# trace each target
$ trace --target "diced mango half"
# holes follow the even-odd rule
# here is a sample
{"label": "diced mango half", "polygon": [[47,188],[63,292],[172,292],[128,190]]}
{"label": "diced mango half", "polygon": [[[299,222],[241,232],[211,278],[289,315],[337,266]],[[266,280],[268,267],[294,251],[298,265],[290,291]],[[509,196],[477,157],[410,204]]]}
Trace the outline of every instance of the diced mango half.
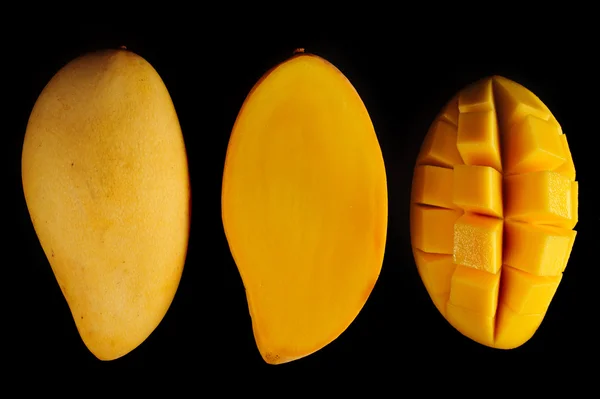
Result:
{"label": "diced mango half", "polygon": [[511,349],[521,346],[533,336],[541,324],[560,283],[567,266],[577,233],[574,229],[578,221],[578,187],[573,159],[566,136],[558,122],[544,103],[524,86],[503,77],[496,76],[478,81],[459,92],[442,110],[426,135],[416,163],[411,196],[411,238],[415,260],[420,276],[435,306],[451,325],[467,337],[486,346],[502,349]]}

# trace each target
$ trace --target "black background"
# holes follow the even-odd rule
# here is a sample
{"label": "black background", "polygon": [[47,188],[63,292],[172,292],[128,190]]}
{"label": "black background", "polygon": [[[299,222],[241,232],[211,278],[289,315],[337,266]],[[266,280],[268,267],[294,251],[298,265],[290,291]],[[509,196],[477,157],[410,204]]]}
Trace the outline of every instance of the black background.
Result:
{"label": "black background", "polygon": [[[218,370],[222,368],[273,371],[324,369],[385,369],[394,363],[442,374],[449,358],[471,363],[478,368],[488,363],[544,356],[584,356],[596,350],[591,336],[595,297],[584,287],[599,259],[592,254],[592,245],[597,242],[598,215],[589,211],[597,201],[598,167],[595,158],[588,153],[600,132],[589,102],[594,67],[589,36],[565,39],[551,29],[476,42],[454,32],[424,34],[418,30],[376,34],[315,34],[314,29],[275,31],[253,25],[235,32],[230,29],[190,28],[175,30],[148,23],[123,29],[95,24],[59,30],[50,27],[13,42],[4,52],[8,55],[10,113],[4,117],[14,121],[4,158],[9,162],[10,189],[3,193],[11,202],[9,216],[16,218],[16,228],[8,233],[12,260],[4,265],[12,276],[4,284],[9,295],[5,316],[9,362],[53,366],[60,362],[84,368],[152,367],[158,369],[190,365]],[[20,177],[20,157],[27,120],[39,93],[50,79],[66,62],[88,51],[123,46],[147,59],[159,72],[171,94],[179,116],[188,151],[193,194],[192,229],[187,260],[180,286],[172,305],[159,327],[143,344],[125,357],[111,362],[100,362],[87,350],[80,339],[67,306],[35,234],[25,204]],[[383,269],[373,293],[355,322],[333,343],[309,357],[284,365],[266,366],[256,349],[242,283],[228,248],[219,215],[222,171],[229,135],[239,109],[252,86],[267,70],[289,57],[298,46],[329,60],[349,78],[366,104],[379,138],[387,169],[389,196],[388,238]],[[456,332],[434,308],[419,278],[411,253],[409,234],[409,201],[412,173],[418,149],[431,121],[450,97],[467,84],[495,73],[524,84],[547,104],[564,128],[573,154],[580,186],[579,231],[566,273],[541,328],[528,343],[512,351],[491,350],[473,342]]]}

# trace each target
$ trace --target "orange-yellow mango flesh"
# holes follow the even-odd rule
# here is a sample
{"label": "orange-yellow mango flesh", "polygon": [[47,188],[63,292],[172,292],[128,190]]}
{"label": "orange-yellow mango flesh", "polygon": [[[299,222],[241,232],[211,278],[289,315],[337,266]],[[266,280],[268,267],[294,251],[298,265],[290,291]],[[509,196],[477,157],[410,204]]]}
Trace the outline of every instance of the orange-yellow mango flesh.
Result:
{"label": "orange-yellow mango flesh", "polygon": [[222,218],[230,249],[244,283],[256,342],[263,359],[270,364],[285,363],[307,356],[332,342],[350,325],[367,300],[378,278],[382,266],[387,228],[387,184],[383,158],[373,126],[366,108],[355,89],[340,71],[323,59],[313,55],[303,54],[292,58],[267,73],[252,90],[243,105],[231,134],[224,171],[222,197]]}
{"label": "orange-yellow mango flesh", "polygon": [[127,354],[143,342],[158,325],[169,308],[178,286],[186,256],[190,218],[190,191],[186,151],[176,112],[166,87],[158,74],[148,62],[131,52],[112,50],[89,54],[76,59],[60,70],[47,85],[36,102],[27,126],[22,155],[22,182],[28,209],[37,235],[69,307],[82,340],[92,353],[101,360],[112,360]]}
{"label": "orange-yellow mango flesh", "polygon": [[434,305],[447,320],[464,335],[484,345],[502,349],[511,349],[526,343],[539,327],[562,278],[575,240],[578,215],[578,183],[575,179],[575,168],[566,137],[556,119],[538,97],[519,84],[502,77],[494,76],[477,82],[464,89],[449,102],[433,123],[422,145],[414,173],[411,197],[411,239],[417,268]]}

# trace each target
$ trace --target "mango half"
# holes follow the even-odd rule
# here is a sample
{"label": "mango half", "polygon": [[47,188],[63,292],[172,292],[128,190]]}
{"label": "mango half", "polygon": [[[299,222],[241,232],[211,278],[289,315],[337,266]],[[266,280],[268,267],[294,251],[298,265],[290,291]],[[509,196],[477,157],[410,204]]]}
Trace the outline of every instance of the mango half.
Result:
{"label": "mango half", "polygon": [[566,137],[559,124],[546,105],[535,95],[520,84],[499,76],[479,80],[465,88],[450,101],[433,123],[423,142],[414,171],[410,214],[412,247],[419,274],[434,304],[447,321],[465,336],[485,346],[503,349],[517,348],[527,342],[539,328],[562,278],[576,237],[575,226],[578,220],[578,183],[575,179],[575,168]]}
{"label": "mango half", "polygon": [[50,81],[37,99],[28,122],[22,151],[22,180],[25,199],[35,231],[69,307],[83,342],[98,359],[111,360],[124,356],[142,343],[159,324],[170,306],[179,284],[186,256],[190,223],[190,188],[186,151],[176,112],[166,87],[158,74],[148,62],[134,53],[121,49],[96,52],[81,56],[64,66]]}
{"label": "mango half", "polygon": [[229,247],[244,284],[256,343],[264,361],[270,364],[281,364],[305,357],[331,343],[351,324],[366,302],[378,278],[383,262],[387,230],[387,188],[385,167],[375,130],[365,106],[351,83],[336,67],[318,56],[299,53],[265,74],[247,96],[235,122],[228,146],[222,184],[222,219]]}

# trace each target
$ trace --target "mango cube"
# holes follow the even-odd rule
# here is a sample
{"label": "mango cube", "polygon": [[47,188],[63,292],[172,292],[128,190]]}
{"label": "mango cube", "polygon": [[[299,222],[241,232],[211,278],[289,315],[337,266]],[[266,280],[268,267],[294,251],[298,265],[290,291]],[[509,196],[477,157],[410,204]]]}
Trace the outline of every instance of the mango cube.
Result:
{"label": "mango cube", "polygon": [[555,293],[562,278],[562,272],[555,276],[536,276],[508,266],[502,268],[502,287],[500,295],[503,303],[519,314],[544,314],[546,311]]}
{"label": "mango cube", "polygon": [[411,233],[412,245],[416,248],[429,253],[446,254],[452,254],[454,245],[453,234],[454,224],[463,212],[459,210],[452,210],[415,204],[412,206],[411,217]]}
{"label": "mango cube", "polygon": [[418,165],[430,165],[451,168],[456,164],[462,164],[463,162],[458,150],[454,144],[457,139],[457,128],[451,124],[445,121],[439,119],[431,128],[424,142],[417,160]]}
{"label": "mango cube", "polygon": [[572,156],[567,140],[566,136],[564,133],[559,137],[563,149],[563,153],[565,157],[565,162],[553,170],[554,171],[563,175],[570,179],[571,181],[575,181],[576,177],[576,173]]}
{"label": "mango cube", "polygon": [[482,166],[457,165],[454,169],[453,179],[449,182],[453,183],[453,203],[459,207],[467,211],[501,218],[503,214],[502,187],[502,175],[496,170],[490,167]]}
{"label": "mango cube", "polygon": [[414,188],[411,193],[413,203],[435,206],[452,209],[456,208],[453,202],[453,171],[451,169],[428,165],[423,165],[415,168],[414,183]]}
{"label": "mango cube", "polygon": [[488,79],[483,80],[470,85],[461,91],[458,98],[458,109],[460,113],[484,112],[495,110],[492,80]]}
{"label": "mango cube", "polygon": [[456,95],[445,107],[440,114],[440,120],[443,120],[449,123],[455,127],[458,125],[458,117],[459,113],[458,104],[458,98]]}
{"label": "mango cube", "polygon": [[531,115],[544,120],[550,120],[551,116],[551,112],[543,102],[533,93],[521,85],[515,82],[500,76],[495,76],[493,79],[494,90],[496,94],[496,108],[501,127],[505,131],[509,130],[513,125],[519,121],[523,120],[526,116]]}
{"label": "mango cube", "polygon": [[502,265],[502,254],[503,224],[502,220],[473,214],[464,214],[455,222],[454,227],[453,254],[455,263],[490,273],[497,274]]}
{"label": "mango cube", "polygon": [[543,120],[531,115],[527,115],[522,121],[517,124],[513,125],[511,129],[506,132],[503,138],[503,145],[505,149],[503,158],[504,162],[504,173],[507,175],[556,169],[566,162],[566,156],[561,139],[561,135],[558,126],[550,122]]}
{"label": "mango cube", "polygon": [[498,300],[500,281],[500,270],[495,274],[490,273],[474,269],[469,267],[458,265],[455,270],[451,280],[450,301],[453,305],[462,307],[482,314],[491,317],[495,316]]}
{"label": "mango cube", "polygon": [[504,225],[505,233],[503,256],[504,264],[528,273],[539,276],[557,276],[565,270],[576,236],[576,231],[572,230],[542,225],[535,225],[507,220]]}
{"label": "mango cube", "polygon": [[484,111],[482,112],[460,113],[457,134],[457,147],[461,157],[466,165],[471,165],[488,166],[502,172],[502,167],[500,149],[500,142],[495,111]]}
{"label": "mango cube", "polygon": [[539,171],[505,177],[505,215],[508,219],[538,224],[547,224],[570,229],[574,228],[576,221],[576,204],[578,196],[578,185],[562,174],[551,171]]}

